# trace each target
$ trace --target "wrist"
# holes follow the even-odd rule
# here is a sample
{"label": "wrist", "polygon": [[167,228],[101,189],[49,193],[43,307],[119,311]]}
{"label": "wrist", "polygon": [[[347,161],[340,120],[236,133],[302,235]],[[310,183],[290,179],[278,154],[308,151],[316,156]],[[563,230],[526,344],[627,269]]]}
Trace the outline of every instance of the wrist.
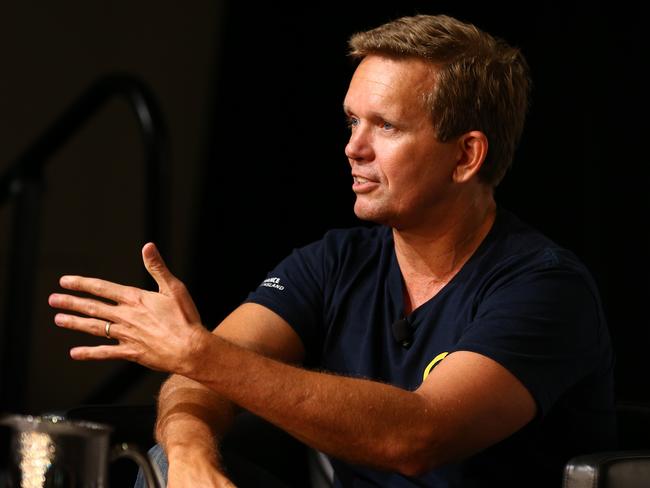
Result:
{"label": "wrist", "polygon": [[195,462],[199,462],[208,463],[215,466],[218,466],[218,455],[216,446],[199,445],[188,443],[181,443],[177,442],[167,446],[164,449],[170,462],[172,461],[189,459]]}
{"label": "wrist", "polygon": [[189,339],[189,343],[186,349],[188,352],[185,356],[176,373],[186,378],[197,381],[206,366],[205,364],[210,355],[215,342],[216,336],[200,324],[195,327],[193,332]]}

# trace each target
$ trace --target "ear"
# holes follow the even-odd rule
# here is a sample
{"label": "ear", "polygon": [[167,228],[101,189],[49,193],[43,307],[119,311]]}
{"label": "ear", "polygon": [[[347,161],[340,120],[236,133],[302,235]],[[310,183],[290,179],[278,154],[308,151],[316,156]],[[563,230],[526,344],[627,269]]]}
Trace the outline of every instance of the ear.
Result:
{"label": "ear", "polygon": [[462,135],[458,138],[458,142],[460,153],[460,157],[454,170],[453,178],[456,183],[461,183],[469,181],[472,177],[478,173],[486,157],[488,149],[488,141],[486,136],[483,132],[477,131],[471,131]]}

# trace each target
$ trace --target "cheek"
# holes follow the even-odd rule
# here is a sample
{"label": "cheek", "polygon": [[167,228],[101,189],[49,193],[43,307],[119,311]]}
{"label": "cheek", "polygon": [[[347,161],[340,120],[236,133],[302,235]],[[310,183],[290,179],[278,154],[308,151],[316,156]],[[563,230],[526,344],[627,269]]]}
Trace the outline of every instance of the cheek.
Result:
{"label": "cheek", "polygon": [[386,179],[389,183],[393,183],[410,178],[415,169],[414,164],[417,155],[415,149],[410,145],[400,144],[390,141],[385,141],[383,145],[377,147],[378,162],[379,160],[378,170]]}
{"label": "cheek", "polygon": [[412,147],[407,149],[403,149],[387,154],[382,170],[386,176],[389,183],[400,186],[402,190],[408,190],[411,186],[415,187],[420,182],[425,179],[430,179],[433,175],[433,167],[434,163],[428,154],[424,154]]}

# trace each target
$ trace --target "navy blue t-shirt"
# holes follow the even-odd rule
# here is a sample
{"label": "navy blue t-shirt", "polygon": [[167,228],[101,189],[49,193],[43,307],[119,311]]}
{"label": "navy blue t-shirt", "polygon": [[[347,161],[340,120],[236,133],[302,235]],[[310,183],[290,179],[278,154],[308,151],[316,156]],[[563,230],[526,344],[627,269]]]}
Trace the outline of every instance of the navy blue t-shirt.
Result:
{"label": "navy blue t-shirt", "polygon": [[280,263],[246,300],[268,307],[286,320],[301,338],[307,352],[307,363],[335,373],[373,379],[410,390],[416,389],[445,354],[460,350],[477,352],[498,362],[519,378],[535,399],[539,411],[536,419],[514,435],[467,459],[434,470],[418,478],[352,465],[332,458],[337,486],[350,487],[455,487],[560,486],[562,466],[572,456],[615,447],[615,423],[613,407],[613,355],[597,288],[589,273],[572,252],[563,249],[500,207],[493,227],[474,254],[445,287],[406,317],[413,331],[412,344],[406,348],[395,340],[391,325],[404,316],[402,275],[395,255],[391,228],[380,226],[329,231],[320,241],[296,250]]}

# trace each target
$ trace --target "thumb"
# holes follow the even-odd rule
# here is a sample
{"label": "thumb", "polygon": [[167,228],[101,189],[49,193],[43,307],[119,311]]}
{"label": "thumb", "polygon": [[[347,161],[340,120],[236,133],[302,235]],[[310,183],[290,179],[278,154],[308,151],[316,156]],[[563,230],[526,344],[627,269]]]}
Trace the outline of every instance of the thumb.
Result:
{"label": "thumb", "polygon": [[162,293],[170,292],[174,284],[177,280],[175,276],[170,272],[158,250],[154,243],[149,242],[143,246],[142,251],[143,262],[148,272],[159,286],[159,291]]}

